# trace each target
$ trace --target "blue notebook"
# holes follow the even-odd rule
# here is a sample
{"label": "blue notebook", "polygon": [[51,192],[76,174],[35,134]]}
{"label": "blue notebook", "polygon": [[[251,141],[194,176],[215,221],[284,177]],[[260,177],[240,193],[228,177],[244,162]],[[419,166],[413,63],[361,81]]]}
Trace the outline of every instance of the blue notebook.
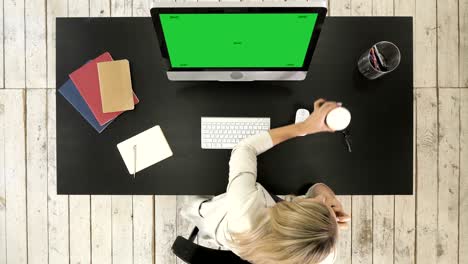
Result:
{"label": "blue notebook", "polygon": [[114,120],[112,120],[101,126],[96,119],[88,106],[84,100],[81,96],[71,79],[68,79],[59,89],[60,94],[70,103],[95,130],[100,133]]}

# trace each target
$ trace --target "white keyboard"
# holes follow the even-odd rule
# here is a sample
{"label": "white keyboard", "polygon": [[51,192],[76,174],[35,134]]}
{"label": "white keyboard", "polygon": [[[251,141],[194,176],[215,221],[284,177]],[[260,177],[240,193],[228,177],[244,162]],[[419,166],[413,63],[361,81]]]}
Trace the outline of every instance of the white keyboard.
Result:
{"label": "white keyboard", "polygon": [[202,149],[231,149],[244,138],[257,134],[263,131],[268,131],[270,128],[270,118],[248,118],[242,117],[238,118],[224,117],[201,117],[201,145]]}

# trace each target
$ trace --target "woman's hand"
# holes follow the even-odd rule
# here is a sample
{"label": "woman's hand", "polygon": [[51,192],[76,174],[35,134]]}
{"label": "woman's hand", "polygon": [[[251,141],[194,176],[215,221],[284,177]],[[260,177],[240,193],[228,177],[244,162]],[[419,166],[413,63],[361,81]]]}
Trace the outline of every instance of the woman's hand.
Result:
{"label": "woman's hand", "polygon": [[351,221],[351,217],[345,212],[343,207],[340,201],[335,197],[334,198],[331,202],[330,200],[330,206],[333,210],[335,214],[338,225],[341,229],[345,229],[349,228],[349,222]]}
{"label": "woman's hand", "polygon": [[310,116],[304,121],[298,124],[299,129],[303,135],[307,135],[322,132],[335,132],[325,124],[325,119],[329,112],[334,109],[341,106],[341,103],[331,102],[333,101],[327,101],[324,99],[319,99],[314,102],[314,110]]}
{"label": "woman's hand", "polygon": [[351,217],[345,212],[343,207],[341,203],[337,198],[334,192],[326,185],[322,183],[317,183],[311,189],[311,193],[307,193],[313,197],[308,199],[313,199],[323,203],[327,206],[332,209],[336,217],[337,222],[340,228],[344,229],[348,228],[348,225],[351,219]]}
{"label": "woman's hand", "polygon": [[329,112],[337,107],[341,106],[341,103],[332,102],[328,102],[323,99],[320,99],[314,102],[314,110],[310,116],[306,120],[302,122],[297,124],[293,124],[273,129],[269,131],[274,146],[280,143],[295,137],[300,136],[321,132],[334,132],[325,123],[325,118]]}

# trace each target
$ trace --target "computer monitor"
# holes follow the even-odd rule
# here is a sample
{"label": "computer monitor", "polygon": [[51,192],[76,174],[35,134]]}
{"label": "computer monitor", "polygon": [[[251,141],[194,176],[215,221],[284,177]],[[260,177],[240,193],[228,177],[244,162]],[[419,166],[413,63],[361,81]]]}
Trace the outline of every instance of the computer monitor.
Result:
{"label": "computer monitor", "polygon": [[326,13],[326,0],[314,0],[309,2],[297,3],[292,2],[272,3],[225,3],[221,2],[207,3],[173,3],[152,8],[151,13],[161,52],[167,68],[167,75],[170,80],[209,80],[232,81],[273,80],[301,80],[305,79]]}

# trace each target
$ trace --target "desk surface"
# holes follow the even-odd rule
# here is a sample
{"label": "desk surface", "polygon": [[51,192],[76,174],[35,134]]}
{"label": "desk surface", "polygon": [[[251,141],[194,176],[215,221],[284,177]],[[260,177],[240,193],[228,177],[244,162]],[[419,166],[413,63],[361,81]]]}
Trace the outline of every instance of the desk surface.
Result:
{"label": "desk surface", "polygon": [[[141,101],[134,110],[121,115],[101,134],[96,133],[66,101],[61,95],[57,94],[57,185],[59,194],[218,194],[224,192],[227,184],[230,150],[201,150],[200,145],[200,116],[270,116],[272,127],[293,123],[297,107],[312,109],[313,101],[320,97],[342,101],[352,114],[351,130],[353,143],[353,153],[346,152],[342,134],[320,134],[292,140],[275,147],[258,158],[258,181],[273,193],[284,194],[293,192],[305,184],[313,182],[325,182],[339,194],[411,194],[413,189],[413,119],[412,18],[327,17],[306,80],[298,82],[169,82],[163,70],[161,58],[151,18],[57,18],[57,88],[66,81],[69,73],[103,52],[109,51],[115,59],[126,59],[130,60],[133,86]],[[161,126],[175,155],[137,174],[136,179],[129,175],[117,149],[116,144],[155,125]],[[402,56],[401,64],[394,72],[374,81],[365,80],[357,71],[356,64],[359,56],[374,43],[381,40],[393,41],[400,49]]]}

